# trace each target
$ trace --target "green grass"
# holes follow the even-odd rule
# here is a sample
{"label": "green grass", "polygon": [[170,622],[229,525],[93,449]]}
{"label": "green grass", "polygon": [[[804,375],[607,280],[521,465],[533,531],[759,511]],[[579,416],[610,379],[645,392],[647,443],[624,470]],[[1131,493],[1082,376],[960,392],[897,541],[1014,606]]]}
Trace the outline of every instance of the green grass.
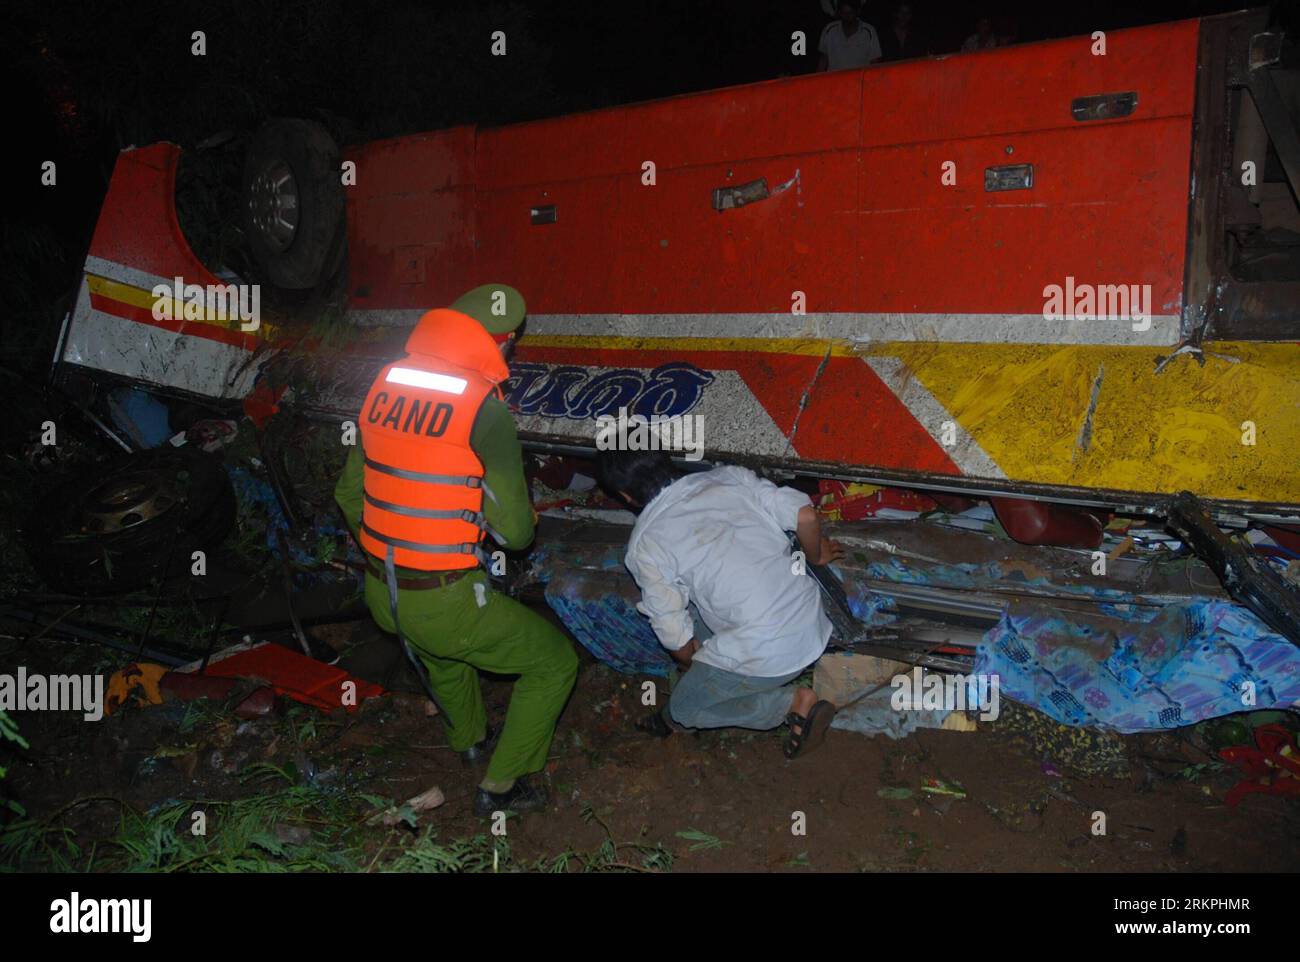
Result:
{"label": "green grass", "polygon": [[720,849],[723,845],[732,844],[713,835],[694,829],[689,829],[676,832],[676,836],[691,842],[690,851],[698,851]]}
{"label": "green grass", "polygon": [[[43,819],[21,819],[0,830],[0,857],[5,868],[28,870],[148,872],[259,872],[348,871],[358,869],[359,841],[354,801],[346,795],[305,786],[284,785],[236,800],[198,799],[172,800],[143,813],[114,797],[96,796],[79,799]],[[91,804],[114,804],[120,811],[115,835],[85,851],[74,831],[63,824],[65,817]],[[195,834],[201,823],[193,817],[197,811],[203,814],[202,834]]]}
{"label": "green grass", "polygon": [[[483,833],[464,838],[441,839],[435,827],[420,829],[414,814],[395,829],[373,827],[373,815],[395,807],[394,801],[376,796],[296,784],[293,771],[263,763],[244,769],[240,781],[257,792],[241,799],[174,799],[143,813],[113,796],[91,796],[75,800],[43,819],[19,818],[0,830],[0,869],[29,871],[200,872],[226,873],[361,872],[669,872],[675,855],[661,845],[616,842],[607,825],[589,808],[582,811],[583,820],[600,825],[606,838],[595,850],[570,849],[528,860],[517,858],[508,840]],[[118,809],[118,824],[114,835],[87,848],[65,821],[76,811],[105,803]],[[196,834],[196,811],[206,819],[202,834]]]}
{"label": "green grass", "polygon": [[[7,742],[14,743],[20,748],[25,749],[30,747],[28,743],[20,734],[16,724],[5,711],[0,710],[0,744]],[[0,796],[0,809],[7,810],[21,817],[25,814],[25,809],[15,800]],[[6,776],[7,772],[6,767],[0,766],[0,780]]]}

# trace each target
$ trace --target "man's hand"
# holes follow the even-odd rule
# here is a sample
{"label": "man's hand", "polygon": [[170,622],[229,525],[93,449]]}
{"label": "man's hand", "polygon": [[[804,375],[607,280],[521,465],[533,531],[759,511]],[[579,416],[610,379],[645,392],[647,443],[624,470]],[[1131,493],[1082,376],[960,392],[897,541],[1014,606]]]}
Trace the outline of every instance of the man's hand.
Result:
{"label": "man's hand", "polygon": [[824,565],[844,557],[844,548],[840,543],[833,541],[822,534],[821,525],[814,508],[810,505],[800,509],[798,516],[798,526],[796,532],[800,546],[809,564]]}
{"label": "man's hand", "polygon": [[691,639],[686,645],[675,651],[670,651],[671,657],[680,664],[684,666],[689,666],[692,662],[694,654],[699,650],[700,646],[697,640]]}
{"label": "man's hand", "polygon": [[819,557],[815,560],[810,559],[810,563],[818,565],[825,565],[843,558],[845,551],[844,546],[840,543],[821,535],[819,549]]}

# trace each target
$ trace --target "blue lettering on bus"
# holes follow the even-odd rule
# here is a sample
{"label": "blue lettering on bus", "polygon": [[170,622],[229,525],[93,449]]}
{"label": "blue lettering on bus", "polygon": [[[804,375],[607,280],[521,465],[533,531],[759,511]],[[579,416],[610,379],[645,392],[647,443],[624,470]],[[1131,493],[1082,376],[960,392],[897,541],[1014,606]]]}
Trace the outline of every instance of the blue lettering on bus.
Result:
{"label": "blue lettering on bus", "polygon": [[556,366],[526,362],[511,364],[511,376],[502,386],[507,404],[518,413],[586,420],[606,415],[616,415],[620,408],[649,417],[673,417],[686,414],[698,405],[704,390],[714,379],[715,375],[685,362],[675,362],[659,366],[648,372],[627,368],[595,372],[581,366]]}

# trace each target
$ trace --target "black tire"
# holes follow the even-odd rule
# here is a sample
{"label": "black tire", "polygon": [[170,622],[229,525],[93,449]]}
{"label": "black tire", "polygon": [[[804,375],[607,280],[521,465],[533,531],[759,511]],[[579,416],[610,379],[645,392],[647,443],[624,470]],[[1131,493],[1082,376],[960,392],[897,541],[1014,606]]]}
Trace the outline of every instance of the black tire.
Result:
{"label": "black tire", "polygon": [[[234,525],[237,504],[231,482],[219,460],[197,449],[167,447],[128,455],[89,478],[85,474],[51,485],[38,499],[24,529],[24,539],[34,567],[52,589],[73,593],[96,594],[133,590],[161,577],[190,571],[194,550],[210,551],[221,543]],[[147,516],[132,522],[130,498],[111,499],[128,489],[153,491]],[[100,530],[106,517],[110,518],[110,530]]]}
{"label": "black tire", "polygon": [[[312,290],[329,280],[342,264],[346,243],[345,210],[338,146],[320,124],[298,119],[271,120],[260,128],[246,154],[241,198],[242,222],[252,256],[272,285],[287,290]],[[286,204],[290,194],[294,199],[291,207]]]}

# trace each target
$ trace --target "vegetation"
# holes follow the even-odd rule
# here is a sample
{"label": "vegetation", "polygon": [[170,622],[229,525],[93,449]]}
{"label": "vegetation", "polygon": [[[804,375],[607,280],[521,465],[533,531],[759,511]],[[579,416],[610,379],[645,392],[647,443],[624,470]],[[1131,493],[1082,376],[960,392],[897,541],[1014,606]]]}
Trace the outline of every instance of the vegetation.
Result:
{"label": "vegetation", "polygon": [[[0,710],[0,744],[8,742],[17,744],[21,748],[29,748],[28,742],[19,734],[16,724],[5,711]],[[25,815],[25,811],[19,803],[11,799],[0,796],[0,808],[13,812],[20,816]],[[0,779],[4,778],[8,770],[0,765]]]}
{"label": "vegetation", "polygon": [[[256,792],[235,800],[201,799],[170,800],[144,813],[113,796],[90,796],[77,799],[44,818],[19,818],[0,831],[0,868],[8,870],[86,872],[373,872],[671,872],[674,853],[659,845],[616,842],[607,826],[589,808],[583,811],[583,819],[601,826],[606,839],[594,850],[569,849],[527,861],[516,857],[507,838],[484,833],[465,838],[441,839],[435,827],[420,829],[413,815],[391,830],[374,828],[372,815],[396,806],[392,799],[297,783],[293,772],[263,763],[246,768],[241,780]],[[67,822],[76,811],[101,804],[117,807],[120,819],[114,836],[87,848]]]}

